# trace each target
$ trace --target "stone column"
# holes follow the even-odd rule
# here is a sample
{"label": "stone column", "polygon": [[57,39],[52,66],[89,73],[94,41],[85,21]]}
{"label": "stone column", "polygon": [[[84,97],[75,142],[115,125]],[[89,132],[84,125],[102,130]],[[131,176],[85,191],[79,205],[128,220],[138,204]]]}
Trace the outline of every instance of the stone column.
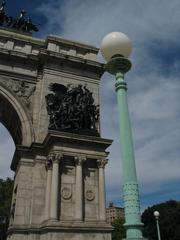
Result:
{"label": "stone column", "polygon": [[104,170],[106,163],[107,165],[107,160],[105,159],[99,159],[101,160],[97,160],[97,164],[99,169],[99,177],[98,181],[99,185],[99,219],[102,221],[106,221],[106,208],[105,191],[105,181]]}
{"label": "stone column", "polygon": [[52,170],[52,178],[51,191],[51,195],[50,212],[50,219],[53,220],[58,220],[58,202],[59,184],[59,164],[61,157],[62,159],[62,154],[57,153],[53,153],[51,156],[52,162],[53,163]]}
{"label": "stone column", "polygon": [[85,157],[79,156],[77,157],[75,157],[76,169],[76,199],[75,212],[75,216],[76,220],[81,221],[83,221],[83,184],[82,167],[83,163],[86,159]]}
{"label": "stone column", "polygon": [[50,216],[50,202],[51,190],[52,174],[52,163],[51,159],[48,159],[48,160],[46,164],[47,175],[46,190],[45,206],[45,220],[48,220]]}

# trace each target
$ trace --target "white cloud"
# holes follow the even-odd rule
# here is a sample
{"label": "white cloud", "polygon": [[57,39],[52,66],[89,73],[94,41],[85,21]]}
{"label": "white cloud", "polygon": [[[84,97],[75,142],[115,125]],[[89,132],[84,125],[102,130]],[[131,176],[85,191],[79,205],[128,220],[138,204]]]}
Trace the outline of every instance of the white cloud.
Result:
{"label": "white cloud", "polygon": [[[179,15],[180,2],[177,0],[172,1],[162,0],[160,5],[158,0],[145,1],[141,0],[133,0],[119,1],[115,0],[107,1],[102,0],[90,1],[75,1],[69,0],[63,5],[58,1],[55,10],[49,3],[48,14],[50,21],[48,27],[45,31],[52,31],[65,37],[94,44],[99,47],[101,40],[106,33],[113,31],[122,31],[129,35],[133,42],[134,50],[132,57],[133,67],[131,71],[127,76],[130,113],[132,122],[138,175],[142,194],[156,193],[160,190],[167,189],[167,184],[176,181],[180,181],[179,168],[180,168],[178,143],[180,142],[179,125],[180,108],[178,103],[180,99],[180,88],[178,76],[179,66],[179,62],[169,59],[168,54],[171,53],[171,48],[176,48],[179,43],[180,32]],[[114,91],[114,79],[105,74],[102,79],[100,88],[101,98],[101,115],[103,136],[115,139],[110,149],[109,163],[106,172],[106,180],[108,192],[108,200],[113,199],[117,199],[120,194],[121,174],[119,138],[116,97]],[[163,56],[167,56],[167,60],[161,56],[163,50]],[[46,4],[42,10],[46,12]],[[56,25],[56,29],[51,27]],[[165,63],[170,60],[169,64]]]}
{"label": "white cloud", "polygon": [[60,0],[55,2],[53,1],[48,1],[48,4],[44,4],[38,9],[49,19],[49,23],[44,31],[45,33],[47,32],[61,34],[66,37],[70,37],[70,38],[95,44],[100,43],[102,36],[110,31],[115,30],[122,31],[128,34],[133,40],[135,47],[141,48],[145,45],[149,44],[151,39],[158,39],[178,42],[176,38],[178,34],[179,25],[179,11],[180,3],[178,0],[174,0],[173,3],[167,0],[162,0],[160,5],[158,0],[146,1],[142,0],[119,0],[121,1],[113,0],[109,1],[105,0],[94,0],[90,1],[86,0],[83,1],[79,0],[69,0],[63,2]]}

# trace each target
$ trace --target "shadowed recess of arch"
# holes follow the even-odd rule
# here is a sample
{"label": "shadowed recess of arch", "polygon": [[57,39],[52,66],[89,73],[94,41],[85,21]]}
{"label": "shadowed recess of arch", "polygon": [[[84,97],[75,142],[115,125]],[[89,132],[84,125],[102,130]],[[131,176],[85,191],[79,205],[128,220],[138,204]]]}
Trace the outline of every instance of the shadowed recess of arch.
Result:
{"label": "shadowed recess of arch", "polygon": [[0,95],[0,122],[7,128],[11,135],[16,145],[22,143],[22,130],[21,122],[18,115],[15,110],[12,106],[5,98]]}
{"label": "shadowed recess of arch", "polygon": [[15,145],[17,145],[30,146],[34,140],[34,133],[30,114],[24,105],[12,91],[6,86],[4,86],[4,84],[0,82],[0,122],[7,128],[11,135],[14,141]]}

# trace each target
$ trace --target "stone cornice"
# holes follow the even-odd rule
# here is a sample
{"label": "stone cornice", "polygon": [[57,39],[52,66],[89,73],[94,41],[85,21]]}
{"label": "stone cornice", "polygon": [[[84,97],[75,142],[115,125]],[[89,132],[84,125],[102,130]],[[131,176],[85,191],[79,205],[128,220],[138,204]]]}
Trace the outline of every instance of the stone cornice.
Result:
{"label": "stone cornice", "polygon": [[[11,170],[15,170],[18,165],[19,161],[21,157],[33,159],[35,158],[36,154],[41,154],[45,156],[47,156],[51,150],[53,146],[59,145],[64,147],[66,146],[71,148],[75,148],[79,147],[83,148],[85,147],[86,149],[99,152],[99,156],[96,157],[107,157],[104,155],[109,153],[104,153],[107,148],[111,145],[112,141],[112,140],[92,136],[80,135],[71,133],[55,131],[49,131],[43,143],[34,143],[29,147],[20,146],[20,145],[16,147],[16,149],[11,166]],[[71,155],[77,156],[79,154],[75,153]],[[65,150],[62,154],[67,154]]]}
{"label": "stone cornice", "polygon": [[28,54],[24,52],[21,52],[13,50],[2,48],[0,48],[0,55],[3,56],[7,56],[12,58],[15,57],[17,62],[17,59],[23,59],[23,62],[26,58],[27,59],[29,63],[29,61],[37,62],[39,61],[39,57],[38,59],[37,55],[32,54]]}
{"label": "stone cornice", "polygon": [[72,41],[68,39],[63,38],[63,37],[53,35],[49,35],[46,40],[46,44],[49,40],[50,41],[57,43],[57,42],[60,43],[64,44],[66,46],[80,48],[86,50],[92,51],[96,53],[97,54],[99,50],[100,49],[88,44],[82,43],[76,41]]}
{"label": "stone cornice", "polygon": [[[46,40],[35,38],[31,36],[16,32],[4,29],[0,29],[0,58],[7,58],[8,61],[12,60],[13,63],[27,61],[28,66],[34,64],[38,70],[39,67],[44,68],[51,68],[53,64],[58,69],[61,64],[68,66],[73,67],[77,69],[87,70],[83,72],[92,72],[95,78],[99,79],[105,70],[104,64],[97,62],[96,57],[99,49],[93,46],[86,44],[73,41],[57,36],[47,36]],[[51,63],[49,67],[49,62]]]}
{"label": "stone cornice", "polygon": [[[45,64],[49,62],[54,63],[58,63],[56,64],[61,65],[62,69],[61,70],[66,72],[66,71],[67,70],[63,69],[63,65],[67,67],[68,66],[74,67],[75,69],[86,70],[88,76],[88,71],[96,73],[98,79],[101,77],[105,70],[105,68],[104,64],[96,62],[96,61],[89,60],[74,56],[62,54],[63,53],[58,53],[46,50],[41,50],[39,54],[40,61],[42,65],[46,65],[43,67],[46,69],[48,69],[48,64]],[[68,68],[67,72],[69,72],[70,71]],[[49,68],[52,69],[52,67]]]}
{"label": "stone cornice", "polygon": [[21,79],[23,81],[31,83],[36,83],[37,81],[37,76],[33,76],[27,75],[20,73],[16,73],[9,71],[6,70],[6,71],[1,70],[0,73],[0,78],[7,79],[17,80]]}
{"label": "stone cornice", "polygon": [[48,148],[49,145],[49,147],[55,143],[61,143],[69,145],[74,144],[71,146],[75,146],[76,144],[80,146],[85,146],[89,148],[95,148],[99,150],[104,151],[111,145],[112,141],[112,140],[102,138],[94,136],[81,135],[72,133],[56,131],[51,131],[53,130],[49,131],[45,139],[43,144]]}
{"label": "stone cornice", "polygon": [[43,39],[36,38],[31,36],[28,34],[19,33],[16,31],[15,31],[8,29],[0,29],[0,37],[4,37],[7,38],[12,41],[13,39],[15,40],[22,41],[28,43],[35,44],[39,46],[44,46],[45,44],[45,40]]}
{"label": "stone cornice", "polygon": [[7,29],[3,28],[5,29],[0,29],[0,36],[12,41],[13,39],[16,40],[28,43],[37,45],[37,46],[46,48],[49,42],[58,43],[68,47],[74,47],[88,51],[91,51],[97,54],[99,50],[100,49],[96,47],[85,43],[81,43],[76,41],[69,40],[59,36],[53,35],[49,35],[45,40],[43,39],[33,37],[28,34],[21,33],[17,31],[14,31],[10,29]]}
{"label": "stone cornice", "polygon": [[[29,44],[34,44],[41,49],[51,50],[52,52],[56,52],[57,50],[50,47],[48,45],[50,42],[61,46],[61,45],[69,49],[73,48],[84,51],[87,53],[91,53],[92,52],[96,56],[99,50],[99,49],[95,47],[88,44],[82,43],[63,38],[59,36],[52,36],[54,35],[47,36],[46,40],[33,37],[25,34],[19,33],[15,31],[12,31],[8,29],[0,29],[0,37],[7,39],[5,40],[13,41],[17,41]],[[70,53],[67,55],[71,55]],[[85,55],[84,58],[86,59]]]}

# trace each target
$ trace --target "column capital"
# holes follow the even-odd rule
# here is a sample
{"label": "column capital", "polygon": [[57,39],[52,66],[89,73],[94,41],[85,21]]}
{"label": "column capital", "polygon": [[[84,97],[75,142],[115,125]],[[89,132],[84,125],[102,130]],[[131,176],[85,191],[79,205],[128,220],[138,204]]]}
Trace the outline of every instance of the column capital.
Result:
{"label": "column capital", "polygon": [[48,156],[48,160],[52,162],[53,163],[59,163],[62,158],[63,158],[63,154],[59,152],[51,152]]}
{"label": "column capital", "polygon": [[45,167],[47,171],[50,170],[52,170],[52,160],[48,158],[46,162]]}
{"label": "column capital", "polygon": [[82,165],[86,160],[87,159],[86,156],[75,156],[74,158],[76,166],[77,165],[81,165],[82,167]]}
{"label": "column capital", "polygon": [[98,159],[97,162],[98,168],[105,168],[105,166],[108,162],[108,159],[103,159],[105,158],[101,159]]}

